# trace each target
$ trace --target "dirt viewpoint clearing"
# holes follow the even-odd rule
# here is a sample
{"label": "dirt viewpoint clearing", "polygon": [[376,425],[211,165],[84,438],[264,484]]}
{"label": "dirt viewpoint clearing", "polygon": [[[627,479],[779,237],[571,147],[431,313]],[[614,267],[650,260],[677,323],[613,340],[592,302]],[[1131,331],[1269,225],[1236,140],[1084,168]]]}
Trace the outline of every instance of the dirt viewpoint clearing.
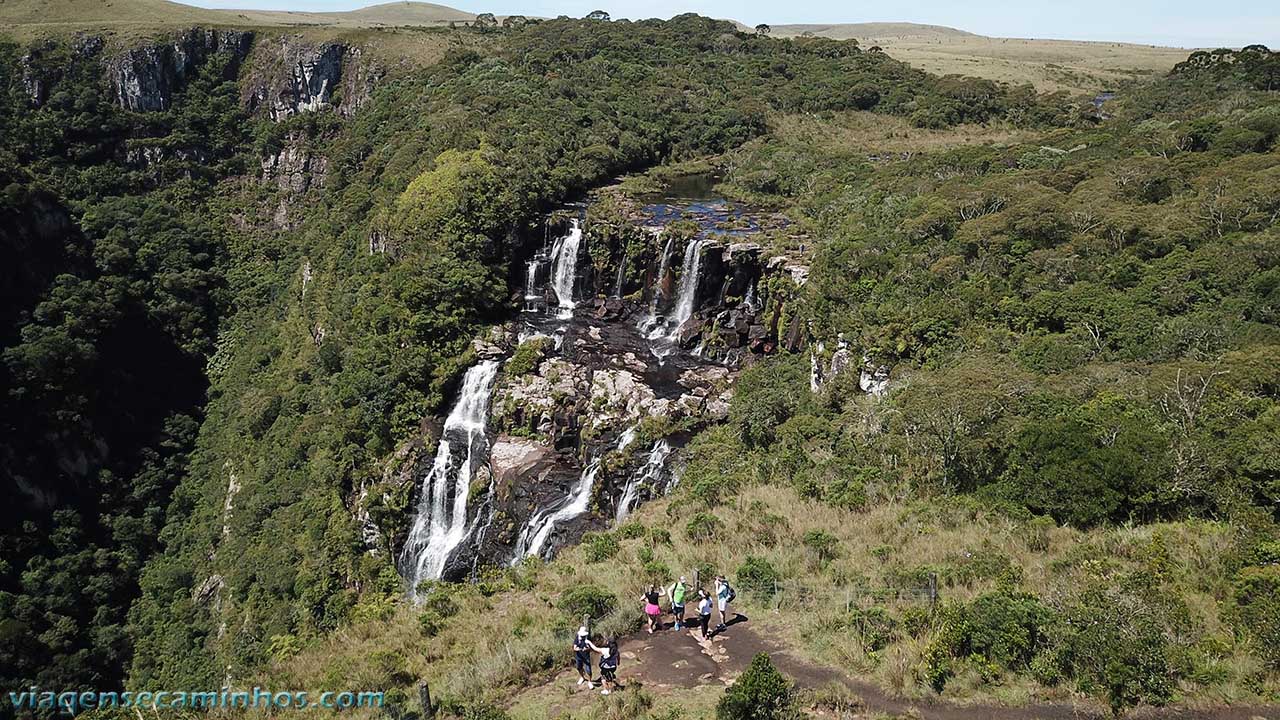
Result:
{"label": "dirt viewpoint clearing", "polygon": [[[862,699],[864,708],[857,718],[895,715],[926,720],[1077,720],[1110,718],[1103,708],[1060,704],[1014,708],[921,701],[890,697],[880,687],[794,657],[778,644],[758,634],[745,623],[737,622],[705,641],[700,638],[697,629],[677,632],[669,628],[651,635],[644,631],[620,640],[621,661],[618,676],[621,685],[641,684],[661,701],[664,696],[701,688],[716,699],[744,671],[757,653],[768,652],[776,666],[800,688],[815,689],[838,683]],[[582,712],[600,701],[599,690],[589,691],[577,685],[578,675],[568,668],[545,685],[528,692],[555,696],[546,714],[550,717]],[[1144,709],[1131,713],[1128,717],[1167,720],[1255,720],[1280,720],[1280,708],[1226,708]]]}

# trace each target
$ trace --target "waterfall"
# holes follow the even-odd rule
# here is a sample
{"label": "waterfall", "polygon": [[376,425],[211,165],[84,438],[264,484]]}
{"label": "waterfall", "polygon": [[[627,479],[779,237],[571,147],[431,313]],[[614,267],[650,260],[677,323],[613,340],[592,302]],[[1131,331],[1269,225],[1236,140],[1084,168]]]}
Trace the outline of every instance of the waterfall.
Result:
{"label": "waterfall", "polygon": [[742,306],[749,311],[753,313],[758,311],[756,295],[756,284],[753,279],[749,286],[746,294],[742,302]]}
{"label": "waterfall", "polygon": [[557,239],[552,251],[552,287],[556,294],[561,316],[565,318],[571,317],[575,306],[573,295],[576,277],[578,256],[582,235],[579,220],[575,218],[571,220],[570,230],[568,234]]}
{"label": "waterfall", "polygon": [[668,337],[675,338],[678,334],[680,329],[692,316],[696,305],[703,240],[698,238],[691,241],[685,251],[679,285],[672,327]]}
{"label": "waterfall", "polygon": [[536,291],[538,275],[541,263],[539,259],[527,261],[526,284],[524,299],[530,301],[538,299],[539,295]]}
{"label": "waterfall", "polygon": [[622,258],[618,270],[615,282],[615,286],[613,296],[621,300],[623,290],[625,275],[626,264],[628,257],[628,248],[624,243]]}
{"label": "waterfall", "polygon": [[432,468],[423,480],[416,517],[400,558],[401,567],[411,583],[410,596],[416,595],[417,585],[424,580],[440,578],[449,556],[466,535],[467,523],[466,513],[472,474],[487,453],[486,420],[490,396],[499,366],[497,360],[486,360],[468,369],[464,377],[458,398],[445,423]]}
{"label": "waterfall", "polygon": [[656,490],[668,457],[673,449],[665,439],[659,439],[653,446],[643,467],[629,479],[616,509],[615,521],[620,524],[635,506],[642,486],[648,486]]}
{"label": "waterfall", "polygon": [[[648,314],[642,321],[640,325],[641,331],[647,334],[657,325],[659,298],[662,284],[666,278],[674,236],[669,236],[663,249],[660,261],[659,270],[654,283],[654,287]],[[655,238],[660,238],[662,232],[659,228],[655,233]]]}
{"label": "waterfall", "polygon": [[581,475],[579,481],[565,501],[557,507],[541,510],[533,515],[519,536],[512,564],[518,563],[522,558],[542,554],[547,542],[557,525],[585,513],[588,509],[595,481],[600,468],[600,459],[595,459],[586,467]]}

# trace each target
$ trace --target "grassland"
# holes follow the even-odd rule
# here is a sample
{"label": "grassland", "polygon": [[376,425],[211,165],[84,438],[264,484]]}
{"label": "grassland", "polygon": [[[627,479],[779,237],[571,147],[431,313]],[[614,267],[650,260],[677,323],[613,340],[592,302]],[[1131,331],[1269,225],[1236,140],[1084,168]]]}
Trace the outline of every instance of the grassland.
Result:
{"label": "grassland", "polygon": [[86,30],[105,31],[124,38],[150,35],[167,30],[196,26],[266,29],[280,28],[330,33],[363,30],[384,30],[414,28],[446,27],[451,23],[467,23],[475,18],[473,14],[436,4],[417,2],[399,2],[376,5],[349,12],[297,12],[206,9],[163,0],[0,0],[0,31],[21,38],[28,38]]}
{"label": "grassland", "polygon": [[[847,24],[774,25],[773,35],[783,37],[809,34],[840,39],[857,39],[864,47],[879,46],[894,57],[935,74],[962,74],[1017,84],[1030,83],[1043,91],[1096,92],[1124,80],[1164,73],[1188,54],[1188,50],[1135,44],[1033,39],[991,38],[947,27],[906,23],[861,23]],[[24,39],[84,30],[104,30],[121,39],[152,35],[165,30],[196,25],[259,28],[287,28],[306,33],[328,35],[359,30],[376,30],[402,34],[414,28],[446,27],[451,23],[468,23],[475,15],[442,5],[420,2],[385,3],[347,12],[297,12],[204,9],[164,0],[0,0],[0,31]],[[381,43],[389,53],[404,51],[415,54],[413,41],[395,38]]]}
{"label": "grassland", "polygon": [[[597,624],[602,632],[635,629],[640,623],[639,611],[630,600],[653,575],[725,572],[732,578],[749,557],[764,558],[781,573],[777,593],[741,592],[738,605],[756,631],[797,656],[877,684],[893,697],[926,700],[937,697],[917,674],[934,628],[914,638],[905,633],[882,649],[871,650],[857,632],[834,632],[852,608],[878,608],[897,618],[921,609],[921,597],[893,589],[903,576],[927,567],[939,572],[941,603],[969,601],[1016,575],[1025,589],[1049,598],[1062,594],[1091,575],[1145,568],[1156,562],[1196,618],[1196,625],[1224,646],[1215,666],[1232,679],[1249,674],[1255,661],[1232,649],[1231,630],[1221,625],[1212,588],[1227,572],[1223,559],[1232,540],[1225,526],[1188,522],[1082,531],[1013,520],[962,502],[887,503],[858,513],[803,499],[788,488],[756,485],[716,511],[722,527],[713,540],[689,538],[685,528],[696,510],[668,499],[644,506],[630,523],[611,534],[620,548],[608,558],[592,543],[566,550],[552,563],[532,562],[478,584],[449,587],[425,610],[400,603],[367,607],[369,619],[299,651],[286,648],[261,681],[275,686],[318,687],[343,681],[361,686],[394,688],[409,678],[425,678],[439,699],[508,706],[516,717],[533,716],[561,691],[546,684],[569,662],[564,648],[577,619],[557,607],[566,590],[590,584],[617,595],[621,609]],[[1015,705],[1084,700],[1065,687],[1044,687],[1029,679],[1009,677],[998,683],[984,683],[976,673],[955,678],[940,700]],[[700,692],[664,694],[656,700],[656,711],[719,697],[714,685]],[[1250,689],[1227,682],[1199,701],[1228,702],[1251,699]],[[801,541],[810,531],[823,531],[837,538],[829,557],[819,557]],[[451,615],[433,632],[424,633],[420,617],[444,605]],[[1189,684],[1179,690],[1197,696],[1201,689]]]}
{"label": "grassland", "polygon": [[1017,84],[1030,83],[1043,91],[1093,92],[1112,86],[1121,81],[1165,73],[1190,53],[1185,49],[1123,43],[1036,39],[992,38],[946,27],[905,23],[860,23],[852,24],[777,25],[772,28],[772,35],[785,37],[809,34],[837,39],[856,39],[863,47],[879,46],[892,56],[924,70],[937,74],[962,74]]}

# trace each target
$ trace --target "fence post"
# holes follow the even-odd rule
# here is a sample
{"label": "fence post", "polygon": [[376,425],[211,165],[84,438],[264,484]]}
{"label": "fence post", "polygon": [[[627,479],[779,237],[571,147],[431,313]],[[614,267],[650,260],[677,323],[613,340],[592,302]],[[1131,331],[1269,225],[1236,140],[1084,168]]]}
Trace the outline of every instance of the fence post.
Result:
{"label": "fence post", "polygon": [[936,606],[937,600],[937,574],[931,572],[929,575],[929,583],[928,587],[931,607]]}
{"label": "fence post", "polygon": [[589,614],[584,614],[582,624],[587,630],[589,634],[591,629],[590,627],[591,619]]}
{"label": "fence post", "polygon": [[700,578],[700,571],[696,567],[693,571],[693,585],[695,592],[701,589]]}
{"label": "fence post", "polygon": [[422,707],[424,718],[435,718],[435,708],[432,703],[428,682],[424,680],[420,683],[418,688],[420,703]]}
{"label": "fence post", "polygon": [[846,585],[845,590],[846,599],[845,606],[845,611],[847,615],[851,610],[851,588]]}

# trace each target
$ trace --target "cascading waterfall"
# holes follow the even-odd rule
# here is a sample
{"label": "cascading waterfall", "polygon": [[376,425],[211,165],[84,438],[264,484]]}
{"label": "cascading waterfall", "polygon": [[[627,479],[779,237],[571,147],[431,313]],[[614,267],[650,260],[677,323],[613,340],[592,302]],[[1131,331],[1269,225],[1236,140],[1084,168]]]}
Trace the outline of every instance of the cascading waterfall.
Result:
{"label": "cascading waterfall", "polygon": [[549,538],[557,525],[585,513],[588,509],[595,481],[600,469],[600,459],[595,459],[585,468],[578,482],[566,500],[557,507],[540,511],[532,516],[519,536],[512,564],[518,563],[522,558],[542,554]]}
{"label": "cascading waterfall", "polygon": [[[664,246],[660,260],[659,269],[654,285],[654,289],[648,314],[643,318],[639,327],[642,332],[649,334],[658,325],[658,305],[661,292],[661,287],[668,270],[669,259],[674,239],[674,235],[668,237],[667,241]],[[660,238],[662,232],[659,228],[655,233],[655,238]]]}
{"label": "cascading waterfall", "polygon": [[696,304],[703,242],[701,238],[694,238],[686,248],[683,260],[682,270],[679,282],[676,304],[672,319],[671,329],[668,337],[674,339],[678,334],[682,326],[692,317]]}
{"label": "cascading waterfall", "polygon": [[619,264],[618,272],[616,277],[613,297],[620,299],[622,295],[625,277],[625,271],[628,258],[628,247],[624,244],[622,258]]}
{"label": "cascading waterfall", "polygon": [[615,516],[615,521],[620,524],[634,508],[638,499],[639,491],[642,486],[648,486],[656,490],[668,457],[673,449],[665,439],[659,439],[653,446],[643,467],[629,479],[618,504]]}
{"label": "cascading waterfall", "polygon": [[557,297],[560,317],[571,318],[575,307],[573,296],[576,277],[578,257],[582,235],[579,220],[575,218],[571,220],[569,233],[557,239],[552,251],[552,287]]}
{"label": "cascading waterfall", "polygon": [[541,261],[536,258],[527,262],[525,297],[525,301],[531,301],[539,298],[537,291],[537,282]]}
{"label": "cascading waterfall", "polygon": [[488,448],[486,421],[490,396],[499,366],[497,360],[486,360],[468,369],[464,377],[458,399],[446,420],[432,468],[422,483],[417,514],[400,558],[402,570],[411,583],[410,594],[415,597],[418,584],[425,580],[439,578],[451,553],[467,534],[467,506],[472,475],[483,460]]}

